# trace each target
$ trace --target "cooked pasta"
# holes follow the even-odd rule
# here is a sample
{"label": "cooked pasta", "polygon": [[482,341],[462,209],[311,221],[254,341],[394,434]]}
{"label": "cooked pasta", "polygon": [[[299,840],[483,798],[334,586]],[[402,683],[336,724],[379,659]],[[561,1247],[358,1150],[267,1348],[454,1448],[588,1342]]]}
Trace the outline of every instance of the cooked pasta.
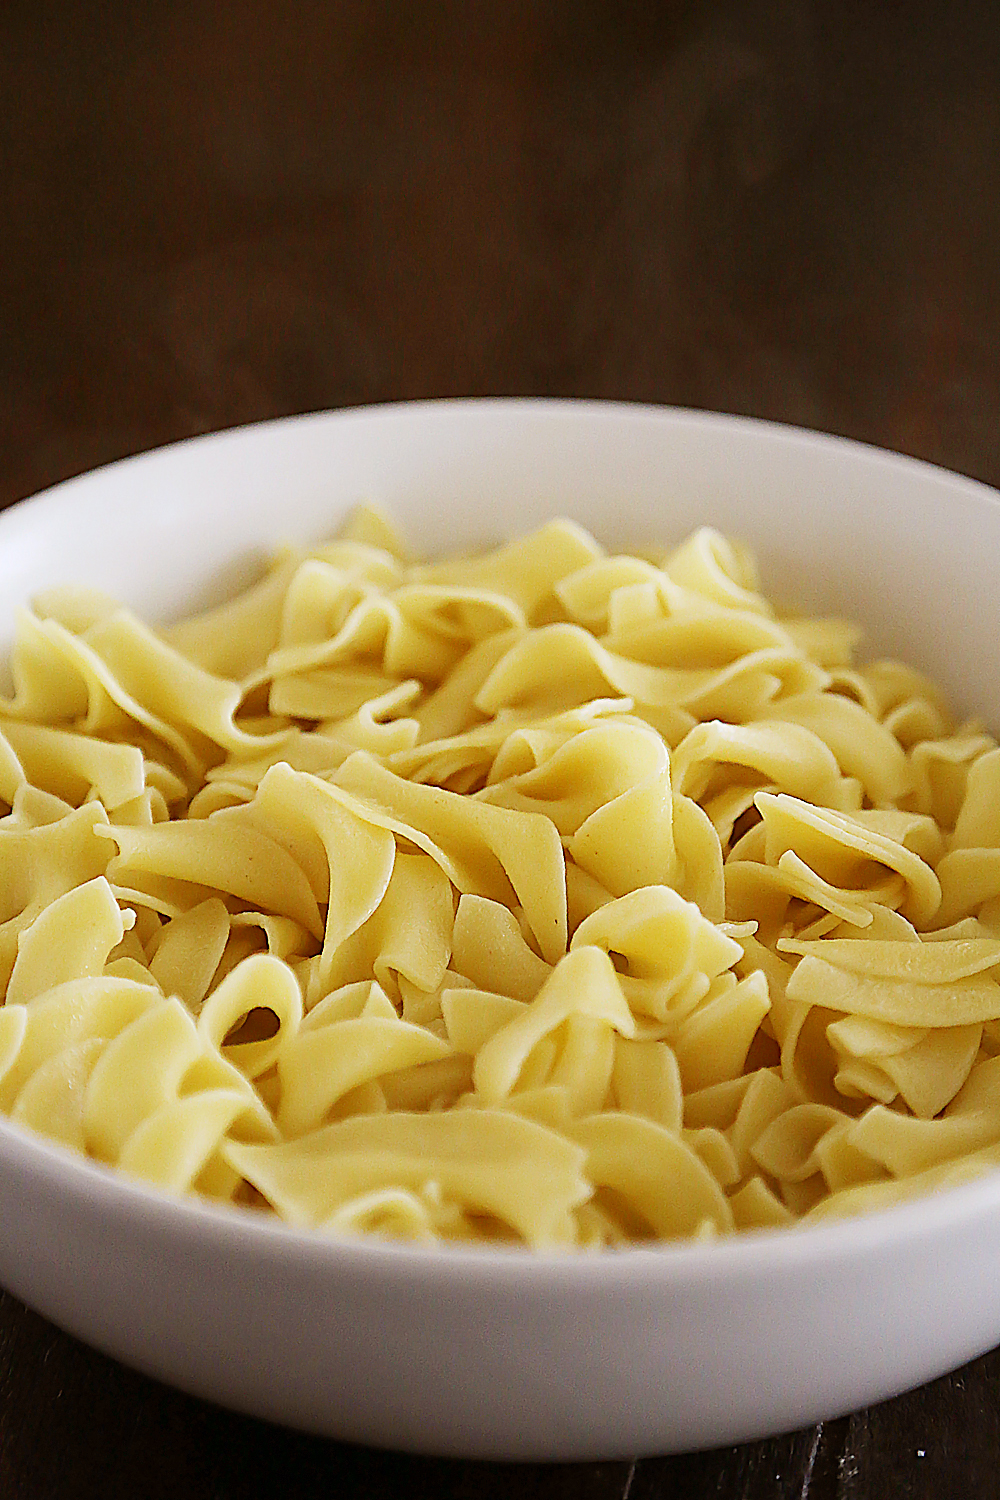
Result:
{"label": "cooked pasta", "polygon": [[853,624],[783,615],[761,593],[752,555],[706,527],[672,549],[608,556],[580,526],[562,519],[484,555],[416,565],[385,519],[363,507],[331,544],[280,553],[261,581],[228,604],[157,633],[112,600],[79,588],[50,590],[19,613],[11,659],[12,693],[0,706],[0,1108],[11,1119],[111,1167],[165,1188],[257,1209],[330,1234],[590,1249],[786,1226],[881,1207],[1000,1165],[1000,751],[979,723],[954,724],[938,690],[908,666],[859,662]]}

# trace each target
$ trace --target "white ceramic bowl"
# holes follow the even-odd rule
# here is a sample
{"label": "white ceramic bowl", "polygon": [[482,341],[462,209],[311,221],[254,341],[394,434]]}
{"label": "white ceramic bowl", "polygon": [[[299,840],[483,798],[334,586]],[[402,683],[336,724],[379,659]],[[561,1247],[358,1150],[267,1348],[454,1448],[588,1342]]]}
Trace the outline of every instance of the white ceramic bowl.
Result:
{"label": "white ceramic bowl", "polygon": [[[626,1456],[734,1442],[836,1415],[928,1379],[1000,1342],[1000,1174],[879,1215],[802,1231],[759,1233],[709,1247],[648,1249],[578,1257],[331,1242],[237,1211],[172,1200],[132,1184],[0,1122],[0,1282],[81,1339],[157,1377],[241,1411],[337,1437],[431,1453],[534,1460]],[[769,591],[807,610],[846,612],[867,624],[871,649],[902,655],[940,679],[958,705],[1000,724],[1000,507],[993,491],[924,465],[829,438],[742,420],[628,406],[502,401],[385,407],[278,422],[179,445],[71,481],[0,516],[0,617],[43,585],[68,580],[96,584],[159,619],[222,596],[245,577],[248,561],[279,539],[328,536],[347,509],[366,497],[387,506],[423,551],[491,542],[564,512],[589,525],[605,543],[679,538],[706,521],[747,540],[758,552]]]}

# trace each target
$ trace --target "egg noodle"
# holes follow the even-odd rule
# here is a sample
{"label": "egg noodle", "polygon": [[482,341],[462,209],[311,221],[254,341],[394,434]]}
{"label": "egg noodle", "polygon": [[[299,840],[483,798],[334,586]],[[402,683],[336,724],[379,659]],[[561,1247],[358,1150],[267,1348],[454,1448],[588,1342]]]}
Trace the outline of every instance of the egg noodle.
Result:
{"label": "egg noodle", "polygon": [[164,1188],[272,1210],[288,1222],[334,1233],[578,1248],[717,1235],[881,1207],[1000,1163],[1000,749],[977,724],[954,725],[935,687],[900,663],[853,664],[859,631],[842,620],[781,617],[760,593],[752,557],[708,528],[671,550],[608,556],[580,526],[562,519],[484,556],[413,566],[386,520],[362,507],[332,544],[280,553],[262,580],[229,603],[158,633],[104,595],[53,589],[19,612],[11,662],[13,694],[0,708],[0,1109],[19,1124]]}

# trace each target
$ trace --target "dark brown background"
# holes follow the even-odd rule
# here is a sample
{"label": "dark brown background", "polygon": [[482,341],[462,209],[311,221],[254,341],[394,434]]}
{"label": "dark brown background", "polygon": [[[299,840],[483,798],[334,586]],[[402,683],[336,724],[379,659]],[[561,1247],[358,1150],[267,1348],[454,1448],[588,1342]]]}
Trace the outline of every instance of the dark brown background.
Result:
{"label": "dark brown background", "polygon": [[[125,453],[222,426],[340,404],[459,394],[578,395],[638,399],[750,413],[852,435],[1000,483],[1000,22],[994,0],[628,4],[626,0],[507,0],[507,4],[313,0],[154,4],[6,0],[0,17],[0,504]],[[990,1496],[1000,1492],[1000,1356],[872,1411],[759,1445],[690,1457],[575,1467],[467,1466],[375,1454],[275,1430],[183,1398],[92,1354],[0,1294],[0,1496],[238,1498],[289,1494],[608,1500]]]}

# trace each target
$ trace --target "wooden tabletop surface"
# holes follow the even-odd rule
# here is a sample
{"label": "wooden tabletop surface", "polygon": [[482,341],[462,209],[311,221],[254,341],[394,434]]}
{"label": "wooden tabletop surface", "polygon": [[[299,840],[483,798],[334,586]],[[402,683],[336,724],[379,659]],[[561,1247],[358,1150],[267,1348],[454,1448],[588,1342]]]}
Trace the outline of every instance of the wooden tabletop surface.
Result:
{"label": "wooden tabletop surface", "polygon": [[[453,0],[405,5],[392,0],[223,0],[149,8],[114,0],[10,0],[0,12],[0,505],[113,458],[204,431],[294,412],[420,396],[520,394],[629,398],[751,414],[854,436],[1000,484],[1000,19],[994,1],[667,0]],[[604,1500],[986,1496],[1000,1494],[1000,1354],[876,1408],[763,1442],[705,1454],[575,1466],[470,1465],[378,1453],[278,1430],[183,1397],[98,1356],[0,1293],[0,1495],[5,1500],[339,1495]]]}

